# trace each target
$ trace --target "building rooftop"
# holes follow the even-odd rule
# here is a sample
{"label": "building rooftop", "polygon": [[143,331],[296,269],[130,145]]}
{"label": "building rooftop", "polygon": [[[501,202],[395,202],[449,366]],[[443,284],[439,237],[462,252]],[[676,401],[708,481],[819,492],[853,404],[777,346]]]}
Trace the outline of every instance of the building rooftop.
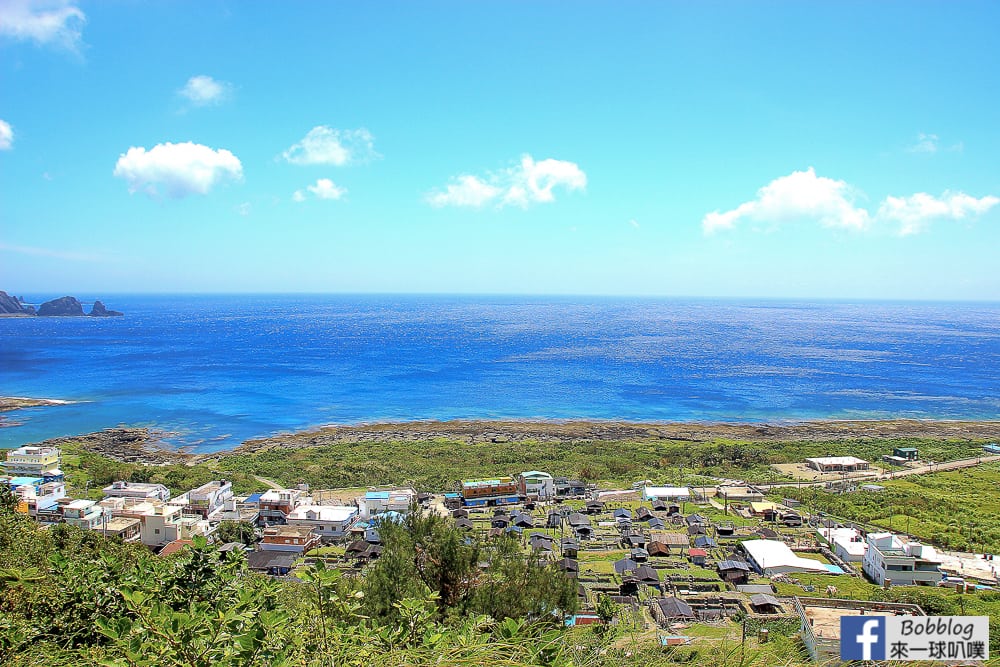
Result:
{"label": "building rooftop", "polygon": [[120,517],[114,517],[101,527],[110,532],[120,532],[128,529],[134,526],[140,525],[140,520],[134,518]]}
{"label": "building rooftop", "polygon": [[164,557],[169,556],[182,550],[194,542],[191,540],[179,539],[181,540],[174,540],[163,547],[159,553],[159,555]]}
{"label": "building rooftop", "polygon": [[310,505],[301,505],[291,512],[287,518],[290,520],[315,520],[327,522],[343,522],[358,514],[358,508],[351,506],[332,506]]}
{"label": "building rooftop", "polygon": [[512,485],[514,482],[512,478],[506,477],[504,478],[466,481],[462,483],[463,488],[478,488],[502,485]]}
{"label": "building rooftop", "polygon": [[95,505],[95,501],[83,499],[76,499],[66,504],[64,508],[71,509],[85,509]]}
{"label": "building rooftop", "polygon": [[44,481],[43,478],[22,476],[17,477],[12,477],[8,482],[11,487],[14,488],[21,486],[36,486],[40,484]]}
{"label": "building rooftop", "polygon": [[247,554],[248,567],[255,570],[266,570],[273,567],[278,568],[286,568],[290,569],[294,564],[297,557],[295,554],[282,551],[265,551],[252,551]]}
{"label": "building rooftop", "polygon": [[852,456],[838,456],[834,457],[820,457],[806,458],[805,461],[816,463],[820,465],[850,465],[867,464],[869,461]]}
{"label": "building rooftop", "polygon": [[264,529],[263,533],[265,537],[294,537],[305,538],[314,534],[312,526],[281,525],[283,526],[276,526]]}
{"label": "building rooftop", "polygon": [[231,486],[230,482],[226,480],[214,480],[204,484],[201,486],[189,492],[192,495],[199,494],[197,495],[211,493],[219,490],[227,486]]}
{"label": "building rooftop", "polygon": [[819,640],[839,641],[840,635],[840,617],[877,614],[886,615],[921,616],[926,615],[919,606],[911,604],[888,603],[854,600],[825,600],[821,598],[796,598],[796,603],[809,623],[812,634]]}
{"label": "building rooftop", "polygon": [[297,498],[301,495],[301,491],[297,489],[270,489],[259,496],[259,502],[279,502],[293,498]]}
{"label": "building rooftop", "polygon": [[645,486],[643,493],[645,499],[664,498],[685,498],[690,497],[690,490],[686,487],[649,486]]}
{"label": "building rooftop", "polygon": [[763,569],[774,568],[792,568],[825,573],[830,571],[820,561],[801,557],[796,554],[783,542],[775,540],[749,540],[743,542],[742,546],[758,566]]}
{"label": "building rooftop", "polygon": [[60,452],[58,448],[52,447],[45,447],[25,445],[7,452],[7,456],[35,456],[58,455]]}

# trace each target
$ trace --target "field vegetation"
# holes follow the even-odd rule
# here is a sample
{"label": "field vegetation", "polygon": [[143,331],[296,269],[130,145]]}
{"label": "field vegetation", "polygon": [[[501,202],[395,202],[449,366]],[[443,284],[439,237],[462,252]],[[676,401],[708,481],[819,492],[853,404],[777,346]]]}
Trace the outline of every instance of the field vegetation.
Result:
{"label": "field vegetation", "polygon": [[939,461],[975,456],[983,443],[976,441],[902,438],[813,441],[740,442],[734,441],[693,442],[658,439],[614,440],[471,442],[441,438],[430,440],[369,441],[343,441],[325,445],[290,449],[275,447],[250,453],[236,452],[220,456],[215,465],[230,474],[259,475],[289,486],[304,482],[316,488],[397,484],[412,484],[421,489],[450,490],[462,479],[491,477],[528,470],[543,470],[551,474],[619,486],[645,479],[660,483],[691,485],[714,482],[714,478],[735,478],[756,482],[786,480],[769,465],[800,461],[808,456],[854,455],[876,461],[897,446],[919,446],[923,456]]}
{"label": "field vegetation", "polygon": [[212,462],[197,463],[193,461],[154,465],[118,461],[98,453],[89,451],[73,441],[60,443],[62,465],[68,487],[67,492],[74,497],[102,498],[101,489],[115,481],[159,483],[170,489],[173,494],[183,493],[210,481],[223,477],[232,481],[235,493],[250,493],[261,488],[262,484],[250,474],[221,469]]}
{"label": "field vegetation", "polygon": [[972,468],[919,475],[880,482],[886,489],[879,492],[858,491],[853,493],[835,494],[816,488],[787,488],[781,490],[780,496],[796,498],[815,511],[822,511],[836,517],[869,524],[874,527],[902,532],[953,550],[979,552],[1000,553],[1000,493],[996,490],[1000,476],[1000,463],[988,463]]}

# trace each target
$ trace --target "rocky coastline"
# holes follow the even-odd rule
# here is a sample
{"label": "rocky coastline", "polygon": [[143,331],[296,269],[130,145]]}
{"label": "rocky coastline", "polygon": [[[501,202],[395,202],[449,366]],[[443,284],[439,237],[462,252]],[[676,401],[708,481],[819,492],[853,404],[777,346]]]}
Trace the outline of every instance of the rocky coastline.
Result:
{"label": "rocky coastline", "polygon": [[171,447],[163,441],[170,434],[147,428],[111,428],[89,434],[49,439],[35,444],[41,446],[65,447],[69,442],[88,452],[99,454],[117,461],[128,463],[139,463],[147,465],[194,464],[203,458]]}
{"label": "rocky coastline", "polygon": [[[176,463],[191,464],[235,454],[245,454],[268,450],[287,450],[345,443],[387,442],[396,441],[410,442],[440,439],[470,443],[542,442],[551,443],[582,441],[660,440],[698,443],[717,440],[749,442],[820,441],[899,438],[1000,440],[1000,421],[894,420],[825,420],[779,423],[682,423],[575,420],[561,421],[522,420],[467,420],[398,422],[326,426],[315,429],[247,440],[234,449],[203,453],[195,453],[174,447],[169,442],[170,433],[148,428],[111,428],[89,434],[51,439],[35,444],[53,446],[72,442],[86,450],[123,462],[159,465]],[[56,405],[67,402],[48,399],[0,397],[0,412],[35,406]]]}
{"label": "rocky coastline", "polygon": [[247,453],[268,449],[314,447],[341,442],[408,441],[447,439],[474,443],[535,441],[552,443],[583,440],[663,440],[697,442],[728,440],[748,442],[779,441],[813,441],[867,438],[1000,439],[1000,421],[952,421],[898,419],[894,420],[824,420],[769,424],[692,422],[680,423],[570,420],[566,421],[543,421],[525,420],[503,421],[479,420],[421,421],[340,426],[328,426],[313,430],[248,440],[233,451]]}

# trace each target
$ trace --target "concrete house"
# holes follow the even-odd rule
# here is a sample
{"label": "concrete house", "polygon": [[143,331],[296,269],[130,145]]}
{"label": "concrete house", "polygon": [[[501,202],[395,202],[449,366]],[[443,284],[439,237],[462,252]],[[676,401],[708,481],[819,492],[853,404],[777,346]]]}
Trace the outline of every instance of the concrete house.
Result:
{"label": "concrete house", "polygon": [[840,664],[840,640],[841,618],[845,616],[875,615],[888,616],[925,616],[924,612],[918,605],[869,601],[820,598],[794,597],[793,602],[794,609],[800,620],[800,636],[810,656],[814,661],[827,665]]}
{"label": "concrete house", "polygon": [[889,533],[872,533],[867,536],[867,548],[863,561],[863,571],[873,582],[881,586],[892,585],[935,585],[943,578],[940,570],[941,560],[933,547],[916,542],[906,542],[896,535]]}
{"label": "concrete house", "polygon": [[349,531],[351,526],[359,515],[359,508],[352,506],[334,506],[300,505],[289,514],[286,521],[289,526],[310,526],[323,541],[330,541],[342,537]]}
{"label": "concrete house", "polygon": [[111,497],[131,498],[166,501],[171,498],[171,494],[168,488],[161,484],[135,483],[124,481],[116,481],[103,489],[103,493],[106,498]]}
{"label": "concrete house", "polygon": [[20,501],[18,511],[37,517],[39,512],[45,512],[54,509],[59,500],[66,498],[65,485],[62,481],[45,482],[41,477],[22,477],[13,477],[7,482],[15,497]]}
{"label": "concrete house", "polygon": [[94,501],[90,500],[83,500],[64,499],[59,504],[65,523],[87,530],[100,529],[106,519],[110,519],[110,516],[106,516],[104,508]]}
{"label": "concrete house", "polygon": [[862,459],[851,456],[839,456],[835,457],[818,457],[804,459],[807,466],[822,473],[851,473],[863,471],[867,471],[870,467],[870,463]]}
{"label": "concrete house", "polygon": [[408,512],[411,506],[417,500],[417,494],[414,489],[406,487],[377,490],[375,489],[370,490],[357,500],[361,518],[368,519],[380,514],[391,512],[402,514]]}
{"label": "concrete house", "polygon": [[300,526],[284,525],[265,528],[262,540],[258,546],[261,551],[279,551],[292,552],[300,554],[320,546],[321,542],[320,538],[311,526]]}
{"label": "concrete house", "polygon": [[265,524],[282,524],[286,522],[287,518],[302,501],[303,492],[299,489],[271,489],[260,495],[258,501],[260,521]]}
{"label": "concrete house", "polygon": [[155,548],[177,540],[189,540],[197,536],[209,536],[213,531],[212,525],[199,515],[185,515],[183,506],[170,504],[155,500],[150,501],[128,498],[105,498],[100,504],[109,515],[120,518],[134,519],[140,522],[140,540],[144,545]]}
{"label": "concrete house", "polygon": [[543,500],[554,498],[556,494],[554,479],[550,474],[539,471],[522,472],[517,478],[518,479],[519,493],[530,499]]}
{"label": "concrete house", "polygon": [[63,473],[59,467],[61,458],[60,449],[53,447],[23,446],[6,452],[6,461],[2,464],[6,475],[12,476],[39,477],[46,482],[63,481]]}
{"label": "concrete house", "polygon": [[857,529],[844,527],[832,528],[823,527],[818,530],[819,534],[828,541],[834,554],[846,562],[861,563],[868,548],[867,542]]}
{"label": "concrete house", "polygon": [[206,483],[188,493],[188,512],[197,513],[205,519],[213,519],[217,513],[221,512],[226,501],[233,497],[232,483],[226,480],[219,480]]}

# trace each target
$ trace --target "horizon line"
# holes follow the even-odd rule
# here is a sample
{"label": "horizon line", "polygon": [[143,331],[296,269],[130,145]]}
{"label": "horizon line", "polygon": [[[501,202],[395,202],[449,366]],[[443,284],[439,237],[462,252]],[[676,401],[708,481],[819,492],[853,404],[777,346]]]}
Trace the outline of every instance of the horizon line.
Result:
{"label": "horizon line", "polygon": [[[83,294],[101,295],[93,298],[102,299],[111,296],[334,296],[357,297],[451,297],[480,298],[546,298],[615,299],[702,301],[764,301],[787,302],[852,302],[875,303],[881,302],[936,303],[1000,304],[1000,298],[971,298],[951,297],[929,298],[889,296],[829,296],[747,295],[743,296],[725,295],[700,295],[657,293],[596,293],[574,292],[505,292],[383,291],[322,291],[316,290],[254,291],[250,290],[224,291],[157,290],[153,291],[106,291],[84,290]],[[13,292],[4,290],[9,296],[21,296],[31,294],[75,296],[46,290],[18,290]]]}

